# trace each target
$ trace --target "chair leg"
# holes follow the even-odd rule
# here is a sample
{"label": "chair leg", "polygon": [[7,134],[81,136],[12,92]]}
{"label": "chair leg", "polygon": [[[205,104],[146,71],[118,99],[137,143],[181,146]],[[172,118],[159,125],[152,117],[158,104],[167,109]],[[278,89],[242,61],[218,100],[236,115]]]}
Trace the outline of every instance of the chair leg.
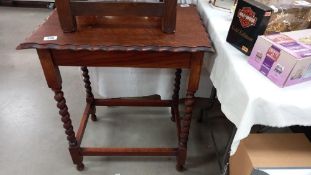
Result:
{"label": "chair leg", "polygon": [[75,32],[77,28],[76,20],[75,17],[72,12],[70,8],[70,0],[56,0],[57,12],[58,12],[59,20],[61,26],[64,33],[66,33]]}
{"label": "chair leg", "polygon": [[[90,103],[93,103],[94,101],[94,96],[92,92],[91,84],[90,79],[89,72],[86,66],[82,66],[81,69],[83,73],[84,74],[82,74],[85,86],[86,92],[86,101]],[[97,121],[96,112],[96,107],[94,103],[92,106],[92,109],[90,113],[91,115],[91,120],[93,121]]]}
{"label": "chair leg", "polygon": [[177,4],[177,0],[165,0],[163,1],[164,5],[162,20],[162,30],[164,33],[168,33],[171,34],[175,32],[176,26],[176,22]]}
{"label": "chair leg", "polygon": [[179,95],[180,85],[181,75],[182,69],[176,69],[175,76],[174,91],[173,90],[172,103],[173,103],[171,109],[171,120],[175,122],[175,116],[178,116],[175,114],[179,111],[174,111],[174,109],[178,110],[179,100]]}

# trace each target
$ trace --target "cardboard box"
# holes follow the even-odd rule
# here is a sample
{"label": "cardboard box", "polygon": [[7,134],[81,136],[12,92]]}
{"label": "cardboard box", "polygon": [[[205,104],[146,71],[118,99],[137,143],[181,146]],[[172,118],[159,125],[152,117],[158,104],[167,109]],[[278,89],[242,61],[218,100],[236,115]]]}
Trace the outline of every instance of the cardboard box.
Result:
{"label": "cardboard box", "polygon": [[230,159],[230,175],[311,175],[311,144],[305,136],[304,134],[250,134],[247,138],[242,141],[241,142],[237,151]]}
{"label": "cardboard box", "polygon": [[257,38],[260,35],[265,35],[275,33],[305,29],[310,28],[311,26],[311,0],[239,0],[237,5],[230,29],[227,37],[227,41],[246,55],[250,55]]}
{"label": "cardboard box", "polygon": [[282,33],[273,35],[263,36],[258,37],[257,41],[251,54],[248,61],[254,67],[280,87],[283,87],[299,83],[306,81],[311,80],[311,29]]}

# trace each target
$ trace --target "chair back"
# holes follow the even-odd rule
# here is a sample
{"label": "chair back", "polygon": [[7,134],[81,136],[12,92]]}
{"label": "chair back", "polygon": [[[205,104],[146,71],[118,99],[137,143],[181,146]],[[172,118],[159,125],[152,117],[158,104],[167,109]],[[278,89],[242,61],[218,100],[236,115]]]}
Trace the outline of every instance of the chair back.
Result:
{"label": "chair back", "polygon": [[56,0],[56,5],[60,23],[64,33],[70,32],[74,32],[77,30],[76,21],[76,16],[135,16],[156,17],[160,17],[162,25],[162,31],[165,33],[174,33],[176,25],[176,12],[177,0],[159,0],[159,2],[131,2],[127,1],[123,2],[117,1],[113,1],[75,0]]}

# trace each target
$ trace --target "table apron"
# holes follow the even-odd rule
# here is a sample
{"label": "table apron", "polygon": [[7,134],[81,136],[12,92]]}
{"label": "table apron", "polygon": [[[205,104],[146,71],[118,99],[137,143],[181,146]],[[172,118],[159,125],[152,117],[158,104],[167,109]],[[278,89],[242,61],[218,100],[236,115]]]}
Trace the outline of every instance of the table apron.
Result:
{"label": "table apron", "polygon": [[78,51],[66,50],[50,50],[52,55],[54,64],[61,66],[81,66],[104,67],[126,67],[149,68],[190,68],[191,57],[195,53],[185,52],[168,52],[138,51],[90,51],[82,50]]}

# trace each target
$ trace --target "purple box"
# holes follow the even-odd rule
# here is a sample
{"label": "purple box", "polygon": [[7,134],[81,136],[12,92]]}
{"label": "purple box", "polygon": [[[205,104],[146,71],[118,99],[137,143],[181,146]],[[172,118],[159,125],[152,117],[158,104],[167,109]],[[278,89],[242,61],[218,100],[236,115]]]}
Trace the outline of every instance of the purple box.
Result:
{"label": "purple box", "polygon": [[271,80],[280,87],[288,86],[306,81],[311,80],[311,29],[282,33],[272,35],[264,36],[259,36],[257,40],[253,50],[248,60],[250,64]]}

